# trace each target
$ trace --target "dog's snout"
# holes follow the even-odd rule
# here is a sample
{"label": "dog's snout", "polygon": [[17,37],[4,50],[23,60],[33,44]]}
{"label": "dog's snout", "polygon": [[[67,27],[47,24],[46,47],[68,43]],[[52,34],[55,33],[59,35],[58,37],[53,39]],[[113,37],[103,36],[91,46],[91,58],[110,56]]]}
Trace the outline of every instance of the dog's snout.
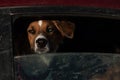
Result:
{"label": "dog's snout", "polygon": [[46,46],[47,42],[47,40],[42,38],[40,38],[36,40],[37,46],[37,47],[42,48],[44,48]]}

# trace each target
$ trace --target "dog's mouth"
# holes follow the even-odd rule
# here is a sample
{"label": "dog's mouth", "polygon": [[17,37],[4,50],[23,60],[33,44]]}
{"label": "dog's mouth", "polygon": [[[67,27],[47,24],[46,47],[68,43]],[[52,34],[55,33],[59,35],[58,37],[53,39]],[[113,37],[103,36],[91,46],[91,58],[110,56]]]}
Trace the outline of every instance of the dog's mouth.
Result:
{"label": "dog's mouth", "polygon": [[49,52],[49,48],[48,47],[40,48],[39,47],[35,49],[35,53],[41,54],[42,53],[48,53]]}
{"label": "dog's mouth", "polygon": [[38,48],[37,51],[41,51],[42,52],[46,50],[48,48]]}

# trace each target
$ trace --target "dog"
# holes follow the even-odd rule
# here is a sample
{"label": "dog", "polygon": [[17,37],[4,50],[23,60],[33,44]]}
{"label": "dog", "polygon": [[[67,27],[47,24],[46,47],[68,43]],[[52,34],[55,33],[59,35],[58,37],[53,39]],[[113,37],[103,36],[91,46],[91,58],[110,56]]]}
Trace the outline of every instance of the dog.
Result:
{"label": "dog", "polygon": [[28,27],[27,30],[27,34],[31,50],[34,52],[39,54],[44,53],[56,52],[56,51],[58,48],[60,43],[62,43],[64,38],[66,38],[64,37],[72,39],[74,35],[75,25],[75,24],[69,21],[52,20],[51,20],[38,20],[31,22]]}

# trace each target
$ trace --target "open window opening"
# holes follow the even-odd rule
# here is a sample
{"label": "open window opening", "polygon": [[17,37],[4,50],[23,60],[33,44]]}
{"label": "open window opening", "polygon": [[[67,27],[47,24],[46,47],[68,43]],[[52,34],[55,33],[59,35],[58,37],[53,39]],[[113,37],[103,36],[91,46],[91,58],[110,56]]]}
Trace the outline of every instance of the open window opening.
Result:
{"label": "open window opening", "polygon": [[[116,19],[105,18],[95,17],[76,16],[54,16],[36,17],[28,17],[24,16],[22,17],[18,17],[17,19],[13,19],[13,28],[12,26],[13,32],[13,39],[14,55],[28,54],[31,53],[30,50],[30,45],[29,43],[27,29],[30,23],[39,20],[46,20],[53,21],[51,20],[64,21],[69,21],[73,23],[74,23],[75,26],[74,35],[72,39],[66,38],[65,37],[62,43],[63,44],[59,44],[59,48],[55,51],[59,53],[64,52],[68,52],[66,53],[73,52],[79,53],[82,52],[87,52],[92,53],[90,52],[101,53],[119,53],[120,51],[120,41],[119,37],[120,33],[120,20]],[[56,35],[57,37],[57,34]]]}

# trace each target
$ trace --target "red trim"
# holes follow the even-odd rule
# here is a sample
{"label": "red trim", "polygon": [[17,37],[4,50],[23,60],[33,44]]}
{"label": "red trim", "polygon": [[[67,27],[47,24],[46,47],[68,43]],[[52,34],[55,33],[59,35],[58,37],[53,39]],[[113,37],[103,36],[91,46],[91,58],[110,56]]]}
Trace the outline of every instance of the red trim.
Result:
{"label": "red trim", "polygon": [[114,8],[120,9],[120,0],[2,0],[0,1],[0,5],[1,7],[14,6],[28,6],[43,5],[48,5],[61,6],[61,5],[68,6],[78,6],[93,7],[97,7],[108,8],[112,8],[116,9]]}

